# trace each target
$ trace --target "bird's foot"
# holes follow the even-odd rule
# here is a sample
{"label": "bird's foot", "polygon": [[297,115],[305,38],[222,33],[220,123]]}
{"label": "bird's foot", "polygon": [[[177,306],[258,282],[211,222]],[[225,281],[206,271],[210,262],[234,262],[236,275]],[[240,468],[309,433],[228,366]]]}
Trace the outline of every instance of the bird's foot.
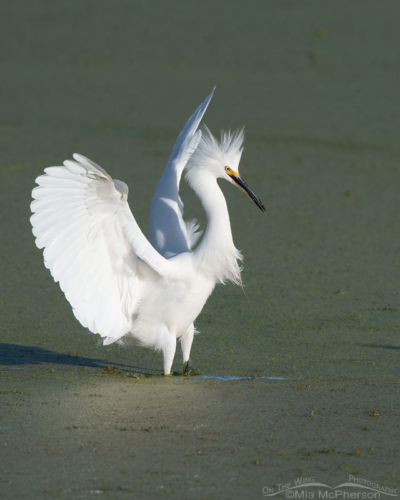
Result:
{"label": "bird's foot", "polygon": [[183,363],[183,375],[186,376],[190,376],[199,375],[200,373],[200,371],[192,367],[192,364],[190,360],[187,361]]}
{"label": "bird's foot", "polygon": [[183,375],[189,375],[192,368],[192,364],[190,360],[184,362],[183,367]]}

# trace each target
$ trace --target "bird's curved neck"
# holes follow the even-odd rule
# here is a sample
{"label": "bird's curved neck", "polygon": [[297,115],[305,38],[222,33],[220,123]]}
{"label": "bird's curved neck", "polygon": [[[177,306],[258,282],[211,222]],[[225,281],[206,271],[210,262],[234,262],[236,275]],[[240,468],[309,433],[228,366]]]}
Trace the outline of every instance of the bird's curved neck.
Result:
{"label": "bird's curved neck", "polygon": [[205,173],[198,173],[190,178],[190,185],[199,197],[207,216],[207,225],[205,233],[200,243],[193,253],[196,263],[203,272],[219,282],[232,281],[240,284],[240,268],[237,261],[241,259],[240,252],[235,248],[232,237],[229,215],[225,198],[215,178],[209,174]]}

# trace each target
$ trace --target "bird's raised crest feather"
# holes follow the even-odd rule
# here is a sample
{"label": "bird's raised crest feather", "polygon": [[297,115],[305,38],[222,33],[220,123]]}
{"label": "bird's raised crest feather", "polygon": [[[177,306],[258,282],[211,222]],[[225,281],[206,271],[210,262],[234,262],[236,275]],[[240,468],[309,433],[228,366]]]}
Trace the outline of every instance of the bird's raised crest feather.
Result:
{"label": "bird's raised crest feather", "polygon": [[229,166],[234,170],[238,170],[239,164],[243,150],[244,132],[244,128],[233,131],[222,131],[219,140],[213,135],[206,125],[202,125],[202,137],[195,151],[191,157],[185,170],[187,174],[192,169],[200,168],[205,169],[209,166],[212,168],[217,164],[224,166]]}

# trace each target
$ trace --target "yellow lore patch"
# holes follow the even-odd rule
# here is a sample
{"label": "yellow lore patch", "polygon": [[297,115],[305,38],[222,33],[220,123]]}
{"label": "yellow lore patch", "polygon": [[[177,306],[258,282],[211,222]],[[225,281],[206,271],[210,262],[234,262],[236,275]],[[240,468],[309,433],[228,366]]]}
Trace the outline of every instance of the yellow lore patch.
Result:
{"label": "yellow lore patch", "polygon": [[228,166],[225,166],[225,171],[228,175],[236,177],[239,177],[239,173],[233,170]]}

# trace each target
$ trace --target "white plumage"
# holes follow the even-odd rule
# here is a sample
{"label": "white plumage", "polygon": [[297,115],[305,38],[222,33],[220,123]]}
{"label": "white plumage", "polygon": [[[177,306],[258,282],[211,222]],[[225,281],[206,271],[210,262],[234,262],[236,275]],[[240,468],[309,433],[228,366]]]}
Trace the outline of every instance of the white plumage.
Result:
{"label": "white plumage", "polygon": [[[105,170],[84,156],[75,154],[61,166],[49,167],[36,180],[37,186],[32,190],[31,221],[38,248],[43,249],[44,263],[60,286],[70,304],[78,321],[92,332],[100,334],[105,345],[117,341],[126,335],[131,335],[143,345],[161,350],[164,357],[164,374],[170,373],[178,338],[181,342],[185,372],[187,371],[194,330],[193,324],[217,282],[233,281],[240,284],[240,254],[233,244],[227,207],[224,196],[217,183],[217,178],[224,178],[246,191],[260,208],[264,210],[262,203],[237,173],[242,150],[243,132],[223,133],[219,142],[207,130],[202,134],[198,127],[213,94],[214,89],[188,121],[179,136],[153,197],[150,216],[150,243],[140,229],[128,205],[128,187],[124,182],[112,179]],[[190,185],[200,198],[208,218],[206,230],[199,244],[195,246],[200,235],[196,221],[185,222],[183,218],[183,205],[179,195],[179,186],[183,170]]]}

